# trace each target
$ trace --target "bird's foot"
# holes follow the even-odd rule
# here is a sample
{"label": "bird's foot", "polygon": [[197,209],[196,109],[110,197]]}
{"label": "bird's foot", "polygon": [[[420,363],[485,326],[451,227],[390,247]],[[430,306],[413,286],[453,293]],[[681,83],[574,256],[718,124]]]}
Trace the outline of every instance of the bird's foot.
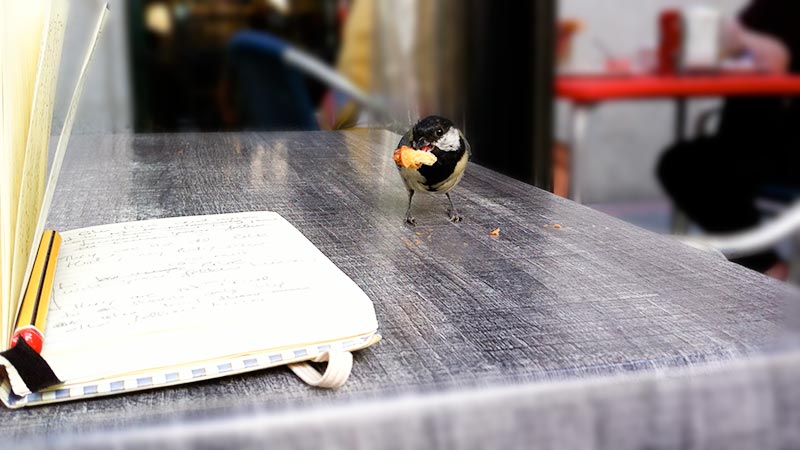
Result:
{"label": "bird's foot", "polygon": [[448,210],[449,220],[453,223],[458,223],[462,221],[462,216],[454,209],[450,209]]}
{"label": "bird's foot", "polygon": [[416,220],[413,216],[409,215],[407,215],[405,219],[405,223],[410,226],[412,226],[412,227],[416,225]]}

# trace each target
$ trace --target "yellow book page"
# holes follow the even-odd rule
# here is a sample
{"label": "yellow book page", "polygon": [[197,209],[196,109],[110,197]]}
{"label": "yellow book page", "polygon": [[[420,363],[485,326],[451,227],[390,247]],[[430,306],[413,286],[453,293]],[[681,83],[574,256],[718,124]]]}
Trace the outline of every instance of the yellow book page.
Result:
{"label": "yellow book page", "polygon": [[[24,162],[22,172],[17,214],[14,251],[12,257],[11,302],[21,297],[22,285],[32,249],[37,245],[34,234],[42,201],[44,195],[49,143],[54,101],[56,92],[57,78],[68,11],[68,1],[56,1],[51,3],[41,47],[36,86],[33,97],[30,124]],[[15,319],[11,313],[11,322]]]}
{"label": "yellow book page", "polygon": [[14,235],[16,228],[19,195],[30,123],[39,57],[42,46],[42,34],[50,4],[49,0],[30,0],[26,1],[0,1],[0,13],[2,41],[2,96],[3,122],[2,145],[0,152],[0,290],[0,315],[0,342],[5,348],[10,335],[18,300],[18,292],[13,292],[12,267],[15,244]]}
{"label": "yellow book page", "polygon": [[[2,178],[6,173],[2,168],[6,161],[7,135],[5,131],[5,111],[3,99],[5,97],[3,88],[4,84],[4,72],[5,48],[7,40],[5,30],[5,14],[4,5],[0,5],[0,210],[4,204],[3,195],[6,188]],[[3,268],[4,241],[2,229],[2,224],[3,216],[0,212],[0,323],[4,322],[4,317],[3,309],[5,306],[6,298],[4,294],[6,281]],[[2,339],[0,336],[0,346],[2,346]],[[3,328],[0,324],[0,332]]]}

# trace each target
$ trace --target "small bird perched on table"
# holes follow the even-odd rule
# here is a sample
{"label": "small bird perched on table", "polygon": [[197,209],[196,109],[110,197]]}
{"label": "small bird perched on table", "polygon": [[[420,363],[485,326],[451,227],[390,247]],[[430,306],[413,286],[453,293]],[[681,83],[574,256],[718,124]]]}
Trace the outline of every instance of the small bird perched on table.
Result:
{"label": "small bird perched on table", "polygon": [[400,140],[398,147],[410,147],[415,150],[430,152],[436,157],[435,163],[428,165],[421,165],[417,168],[402,166],[398,161],[398,169],[408,192],[408,205],[406,213],[406,223],[413,226],[416,222],[411,213],[411,202],[416,191],[437,192],[445,194],[449,202],[448,216],[451,222],[456,223],[461,221],[461,217],[456,210],[449,192],[456,186],[463,176],[470,154],[470,146],[462,132],[456,128],[450,120],[437,116],[428,116],[415,124]]}

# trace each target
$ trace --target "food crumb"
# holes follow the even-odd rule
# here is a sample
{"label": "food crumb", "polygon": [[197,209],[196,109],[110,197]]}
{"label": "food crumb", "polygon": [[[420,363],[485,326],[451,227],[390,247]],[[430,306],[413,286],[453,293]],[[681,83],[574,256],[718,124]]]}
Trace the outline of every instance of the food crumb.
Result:
{"label": "food crumb", "polygon": [[499,227],[489,232],[489,235],[494,236],[499,236],[500,232],[500,228]]}
{"label": "food crumb", "polygon": [[562,228],[562,225],[558,224],[559,223],[555,223],[554,225],[553,223],[553,228],[558,229]]}

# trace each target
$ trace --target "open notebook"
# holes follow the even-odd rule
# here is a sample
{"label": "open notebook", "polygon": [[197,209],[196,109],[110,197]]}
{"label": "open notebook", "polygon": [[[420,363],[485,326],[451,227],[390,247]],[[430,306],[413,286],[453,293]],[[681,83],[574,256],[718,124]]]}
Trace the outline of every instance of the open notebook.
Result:
{"label": "open notebook", "polygon": [[171,218],[98,226],[63,232],[41,355],[64,383],[37,393],[26,393],[23,387],[1,397],[12,406],[71,399],[194,381],[287,364],[312,384],[317,383],[306,365],[291,365],[326,354],[340,359],[329,370],[342,372],[334,384],[342,383],[349,372],[350,353],[379,341],[373,304],[360,288],[285,219],[273,212],[249,212],[232,214]]}
{"label": "open notebook", "polygon": [[[3,89],[1,166],[0,225],[0,400],[10,408],[103,395],[207,379],[286,364],[305,382],[319,387],[336,387],[345,382],[352,366],[352,352],[379,341],[374,307],[363,291],[284,218],[270,211],[161,219],[99,226],[61,232],[60,250],[49,267],[41,268],[36,254],[87,69],[108,9],[103,8],[85,58],[54,155],[49,180],[45,183],[49,135],[56,79],[67,14],[67,1],[32,0],[24,2],[0,2],[1,45],[0,79]],[[52,283],[52,295],[36,302],[35,310],[47,312],[43,347],[38,355],[22,340],[14,346],[11,338],[28,306],[26,294]],[[306,361],[329,362],[322,375]],[[46,384],[38,374],[45,367],[50,375]]]}

